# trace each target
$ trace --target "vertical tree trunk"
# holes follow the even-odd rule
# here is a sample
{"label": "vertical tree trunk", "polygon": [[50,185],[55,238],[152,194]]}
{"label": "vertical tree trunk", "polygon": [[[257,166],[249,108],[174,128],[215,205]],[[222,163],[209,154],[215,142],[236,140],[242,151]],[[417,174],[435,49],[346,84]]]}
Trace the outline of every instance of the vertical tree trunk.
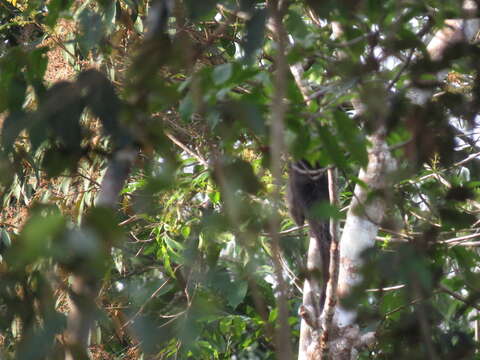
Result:
{"label": "vertical tree trunk", "polygon": [[[378,225],[381,221],[387,206],[387,200],[385,196],[376,196],[373,200],[368,198],[372,190],[379,194],[385,194],[391,184],[389,177],[396,165],[390,154],[385,141],[385,128],[381,125],[376,132],[370,139],[372,146],[369,151],[369,162],[367,168],[361,170],[359,177],[368,187],[357,185],[355,189],[340,243],[340,264],[338,286],[338,296],[342,297],[348,295],[354,285],[361,281],[359,270],[362,264],[361,253],[366,249],[373,246],[378,230]],[[356,357],[358,349],[373,342],[375,337],[373,332],[361,335],[359,327],[355,322],[356,313],[337,306],[335,310],[335,315],[330,329],[318,329],[313,328],[318,321],[308,319],[301,310],[302,320],[298,360],[317,360],[322,358],[321,347],[316,345],[320,342],[321,331],[327,330],[329,334],[329,352],[322,357],[338,360],[349,360]],[[479,26],[479,19],[473,19],[463,20],[456,19],[446,21],[446,27],[435,34],[427,49],[432,59],[437,60],[441,59],[446,48],[453,42],[465,39],[470,39],[477,33]],[[314,269],[318,264],[319,256],[315,247],[315,241],[310,241],[308,256],[308,267]],[[410,94],[411,100],[420,105],[425,103],[432,94],[418,89]],[[312,284],[312,279],[307,279],[304,286],[303,305],[307,310],[311,297],[309,293],[319,285]],[[472,1],[464,1],[464,7],[467,18],[476,12],[476,4]],[[439,74],[440,78],[446,74]]]}
{"label": "vertical tree trunk", "polygon": [[[304,280],[302,305],[299,311],[301,317],[300,334],[298,360],[308,360],[309,349],[314,341],[316,335],[314,329],[318,326],[314,323],[318,320],[314,317],[320,318],[321,310],[318,305],[320,303],[319,299],[322,289],[319,280],[314,277],[308,276]],[[307,270],[308,274],[318,274],[322,272],[321,263],[322,263],[320,253],[321,250],[316,239],[312,238],[309,242],[308,256],[307,261]]]}

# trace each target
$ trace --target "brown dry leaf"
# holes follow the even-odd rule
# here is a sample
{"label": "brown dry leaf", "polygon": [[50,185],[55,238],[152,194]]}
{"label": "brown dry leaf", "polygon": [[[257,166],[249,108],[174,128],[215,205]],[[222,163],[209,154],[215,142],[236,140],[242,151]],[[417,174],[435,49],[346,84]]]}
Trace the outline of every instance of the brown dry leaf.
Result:
{"label": "brown dry leaf", "polygon": [[68,40],[68,35],[76,32],[76,27],[74,22],[70,20],[60,19],[55,29],[55,34],[46,38],[39,46],[48,46],[50,49],[47,54],[48,58],[48,64],[44,78],[49,84],[64,80],[71,80],[75,77],[76,73],[73,67],[65,58],[64,54],[65,50],[62,44]]}

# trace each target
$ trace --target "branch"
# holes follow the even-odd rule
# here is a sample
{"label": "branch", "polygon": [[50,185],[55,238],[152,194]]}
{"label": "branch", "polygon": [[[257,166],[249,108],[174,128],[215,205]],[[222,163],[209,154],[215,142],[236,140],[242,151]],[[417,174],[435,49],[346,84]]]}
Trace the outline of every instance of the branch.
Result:
{"label": "branch", "polygon": [[[378,229],[386,209],[387,204],[385,199],[381,196],[370,199],[371,192],[382,194],[390,187],[389,175],[397,165],[390,154],[384,138],[385,134],[381,130],[371,137],[372,147],[369,152],[369,161],[366,169],[361,170],[359,177],[369,188],[357,184],[344,228],[340,244],[341,259],[340,263],[339,288],[340,297],[349,293],[351,288],[361,280],[358,271],[362,263],[361,254],[365,249],[373,246],[377,235]],[[354,315],[345,310],[339,320],[340,326],[346,326],[352,323]]]}
{"label": "branch", "polygon": [[287,77],[288,67],[286,57],[287,36],[283,24],[283,17],[281,9],[281,1],[276,1],[272,0],[267,2],[267,6],[269,11],[277,39],[277,50],[275,56],[276,66],[276,72],[274,76],[275,91],[272,99],[271,108],[270,129],[271,168],[274,185],[274,190],[272,194],[273,211],[270,220],[270,229],[272,237],[271,245],[274,268],[276,279],[278,283],[278,294],[276,298],[279,311],[278,320],[279,326],[275,333],[276,343],[276,351],[278,359],[291,360],[293,356],[290,340],[290,333],[288,321],[289,315],[287,300],[287,287],[283,275],[281,261],[280,238],[278,232],[280,223],[277,209],[281,198],[280,186],[282,177],[282,154],[284,146],[284,122],[287,106],[285,99],[287,95]]}
{"label": "branch", "polygon": [[174,135],[167,131],[165,131],[165,135],[175,144],[191,156],[198,160],[205,168],[209,168],[209,165],[207,161],[202,157],[201,156],[190,149],[184,144],[174,136]]}
{"label": "branch", "polygon": [[468,240],[480,237],[480,233],[474,233],[476,234],[472,234],[454,238],[442,241],[439,241],[439,243],[444,244],[448,244],[457,245],[466,241],[467,240]]}
{"label": "branch", "polygon": [[[322,332],[320,343],[320,359],[328,359],[329,355],[329,336],[332,326],[333,318],[337,301],[337,291],[339,272],[339,261],[340,257],[339,250],[339,228],[338,221],[332,218],[330,221],[330,233],[331,237],[330,252],[329,274],[329,278],[326,289],[326,299],[321,318],[322,322],[321,326]],[[334,169],[330,168],[329,167],[328,172],[329,192],[330,202],[333,207],[338,208],[339,204],[338,198],[337,173]]]}
{"label": "branch", "polygon": [[479,311],[480,311],[480,306],[476,305],[471,299],[466,298],[463,296],[451,290],[443,284],[439,284],[439,287],[442,292],[446,293],[454,298]]}
{"label": "branch", "polygon": [[96,206],[108,207],[113,209],[116,208],[118,200],[118,196],[124,185],[127,179],[131,169],[137,157],[138,151],[135,149],[128,147],[120,149],[114,153],[112,159],[111,159],[102,181],[99,195],[96,202]]}

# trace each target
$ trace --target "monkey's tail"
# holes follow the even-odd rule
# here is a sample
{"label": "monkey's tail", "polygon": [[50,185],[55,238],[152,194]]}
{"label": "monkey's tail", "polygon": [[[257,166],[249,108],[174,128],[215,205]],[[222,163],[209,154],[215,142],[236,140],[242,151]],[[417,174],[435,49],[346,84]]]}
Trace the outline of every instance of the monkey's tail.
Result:
{"label": "monkey's tail", "polygon": [[320,251],[321,267],[320,265],[321,273],[319,279],[322,282],[321,287],[322,290],[320,296],[320,309],[323,309],[325,301],[326,293],[326,288],[329,278],[330,250],[331,238],[329,224],[329,220],[315,220],[317,219],[309,221],[310,230],[311,234],[315,239],[317,243],[317,247]]}

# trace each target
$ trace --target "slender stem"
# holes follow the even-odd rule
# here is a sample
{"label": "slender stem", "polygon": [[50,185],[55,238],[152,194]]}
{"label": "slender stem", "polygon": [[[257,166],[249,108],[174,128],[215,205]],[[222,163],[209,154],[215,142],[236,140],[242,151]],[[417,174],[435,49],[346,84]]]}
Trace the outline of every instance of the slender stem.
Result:
{"label": "slender stem", "polygon": [[273,0],[268,2],[268,8],[277,38],[277,51],[275,57],[277,67],[274,77],[275,91],[271,106],[270,133],[271,168],[274,185],[274,190],[272,194],[273,211],[270,219],[271,245],[274,269],[278,286],[277,304],[279,312],[278,321],[278,327],[276,330],[276,351],[278,359],[292,360],[293,356],[290,340],[290,331],[288,322],[289,314],[287,299],[287,285],[283,275],[279,242],[280,238],[279,234],[280,220],[278,214],[278,207],[281,197],[280,187],[282,176],[282,154],[284,146],[283,135],[284,137],[284,120],[287,108],[286,100],[287,78],[288,66],[285,55],[287,42],[284,28],[282,22],[282,16],[279,2]]}
{"label": "slender stem", "polygon": [[[339,260],[340,256],[339,251],[339,231],[338,220],[331,218],[330,221],[330,232],[331,238],[329,272],[329,280],[326,289],[326,299],[324,308],[322,312],[322,334],[320,342],[320,359],[329,359],[329,338],[330,330],[332,327],[333,318],[337,301],[337,291],[339,272]],[[328,171],[329,193],[331,206],[338,207],[337,174],[337,170],[329,167]]]}

